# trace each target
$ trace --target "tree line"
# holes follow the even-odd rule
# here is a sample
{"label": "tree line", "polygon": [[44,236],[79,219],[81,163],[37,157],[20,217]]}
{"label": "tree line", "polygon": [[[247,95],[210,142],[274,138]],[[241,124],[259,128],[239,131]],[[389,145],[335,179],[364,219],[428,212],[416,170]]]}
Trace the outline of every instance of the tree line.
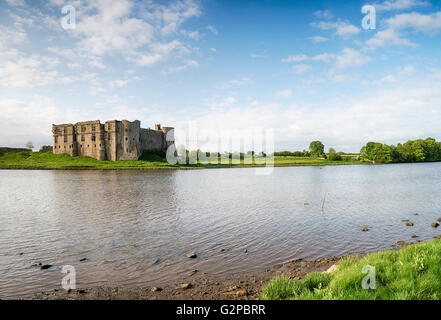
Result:
{"label": "tree line", "polygon": [[428,138],[426,139],[410,140],[403,144],[399,143],[396,145],[389,145],[376,142],[368,142],[360,151],[361,160],[368,160],[377,163],[393,163],[416,162],[424,162],[441,161],[441,143],[432,138]]}
{"label": "tree line", "polygon": [[324,148],[324,144],[320,141],[312,141],[309,146],[309,150],[297,151],[289,152],[291,151],[286,151],[274,152],[274,156],[280,156],[303,157],[307,157],[322,158],[327,159],[333,161],[339,161],[343,160],[342,152],[336,152],[334,148],[329,148],[328,154],[325,153]]}

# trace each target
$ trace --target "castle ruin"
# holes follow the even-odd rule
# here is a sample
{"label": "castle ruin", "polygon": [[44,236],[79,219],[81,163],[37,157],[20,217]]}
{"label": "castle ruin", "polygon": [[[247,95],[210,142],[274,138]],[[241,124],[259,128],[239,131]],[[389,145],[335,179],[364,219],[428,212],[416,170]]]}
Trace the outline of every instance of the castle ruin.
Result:
{"label": "castle ruin", "polygon": [[100,160],[137,160],[142,155],[143,151],[151,151],[165,153],[170,145],[174,144],[174,130],[170,127],[163,127],[159,124],[156,124],[154,130],[149,128],[145,129],[140,127],[140,121],[136,120],[132,122],[125,120],[120,121],[116,120],[106,121],[103,125],[98,120],[94,121],[79,122],[74,124],[66,124],[52,125],[53,141],[53,154],[60,154],[66,153],[72,156],[88,156]]}

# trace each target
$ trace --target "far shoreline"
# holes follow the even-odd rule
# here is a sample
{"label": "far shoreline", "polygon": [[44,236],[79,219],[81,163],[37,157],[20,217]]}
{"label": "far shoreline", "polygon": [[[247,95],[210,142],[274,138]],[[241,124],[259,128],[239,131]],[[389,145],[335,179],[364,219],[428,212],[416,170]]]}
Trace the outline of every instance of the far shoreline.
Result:
{"label": "far shoreline", "polygon": [[308,164],[276,165],[272,166],[256,165],[238,165],[234,166],[208,165],[200,167],[135,167],[117,168],[119,167],[111,168],[99,168],[77,167],[55,168],[33,167],[0,167],[0,170],[48,170],[87,171],[110,171],[141,170],[139,171],[148,170],[193,170],[216,169],[231,169],[246,168],[250,169],[255,168],[262,168],[271,167],[275,168],[292,167],[310,167],[333,166],[372,165],[374,166],[381,165],[386,165],[384,164],[375,164],[364,162],[359,163],[336,163],[314,164]]}

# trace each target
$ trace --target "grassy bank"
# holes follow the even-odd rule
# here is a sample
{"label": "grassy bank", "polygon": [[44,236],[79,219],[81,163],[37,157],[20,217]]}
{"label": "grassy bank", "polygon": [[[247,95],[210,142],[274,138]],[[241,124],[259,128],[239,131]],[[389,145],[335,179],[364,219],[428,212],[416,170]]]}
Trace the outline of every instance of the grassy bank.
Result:
{"label": "grassy bank", "polygon": [[[134,161],[130,160],[118,161],[99,161],[89,157],[79,156],[81,157],[71,157],[66,154],[55,155],[50,152],[43,153],[39,152],[26,152],[0,151],[0,169],[144,169],[167,168],[181,169],[196,168],[211,168],[234,167],[248,167],[259,166],[259,164],[245,164],[243,160],[238,164],[212,164],[202,163],[190,165],[171,165],[165,159],[153,154],[146,154],[139,160]],[[275,166],[327,165],[360,164],[360,161],[353,160],[343,161],[331,161],[323,159],[313,158],[285,157],[275,157],[274,162]]]}
{"label": "grassy bank", "polygon": [[[283,277],[270,281],[263,289],[263,298],[273,300],[284,300],[288,299],[301,300],[337,300],[349,299],[408,300],[424,299],[437,300],[441,299],[441,239],[430,242],[410,246],[399,250],[392,250],[369,254],[362,259],[346,258],[340,263],[338,269],[330,274],[312,272],[301,280],[291,280]],[[365,290],[362,286],[362,280],[367,274],[362,274],[362,268],[367,265],[374,266],[376,270],[376,289]]]}

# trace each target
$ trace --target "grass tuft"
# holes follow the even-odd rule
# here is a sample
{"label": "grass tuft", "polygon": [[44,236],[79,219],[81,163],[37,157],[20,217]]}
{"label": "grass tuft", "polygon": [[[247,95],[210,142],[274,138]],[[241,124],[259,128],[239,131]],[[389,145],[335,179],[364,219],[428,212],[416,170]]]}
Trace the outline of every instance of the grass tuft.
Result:
{"label": "grass tuft", "polygon": [[[269,300],[283,300],[287,299],[302,300],[434,300],[441,299],[441,239],[430,242],[414,245],[398,250],[391,250],[368,254],[364,258],[358,259],[351,257],[344,259],[340,264],[338,269],[332,274],[319,273],[315,272],[308,274],[303,280],[293,280],[283,277],[272,280],[263,288],[262,298]],[[368,265],[374,266],[376,275],[376,289],[363,289],[362,280],[368,274],[362,272],[363,267]]]}

